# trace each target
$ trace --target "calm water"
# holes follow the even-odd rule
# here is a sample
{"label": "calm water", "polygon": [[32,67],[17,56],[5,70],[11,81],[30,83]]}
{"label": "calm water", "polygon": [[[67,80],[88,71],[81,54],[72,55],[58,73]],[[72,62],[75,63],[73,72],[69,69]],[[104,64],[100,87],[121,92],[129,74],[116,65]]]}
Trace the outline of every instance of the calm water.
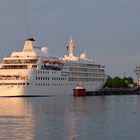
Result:
{"label": "calm water", "polygon": [[21,140],[140,140],[140,96],[110,96],[102,97],[104,96],[90,97],[79,97],[75,98],[71,96],[57,96],[55,97],[39,97],[17,98],[0,98],[0,139]]}

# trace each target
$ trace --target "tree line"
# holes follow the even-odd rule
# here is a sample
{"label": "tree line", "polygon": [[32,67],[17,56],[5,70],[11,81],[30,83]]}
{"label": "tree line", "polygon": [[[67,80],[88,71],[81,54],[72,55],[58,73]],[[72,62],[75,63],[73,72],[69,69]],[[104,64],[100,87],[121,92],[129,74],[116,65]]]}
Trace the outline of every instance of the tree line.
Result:
{"label": "tree line", "polygon": [[125,77],[121,78],[118,76],[117,76],[113,78],[109,76],[108,77],[108,78],[105,85],[104,84],[104,88],[108,87],[109,88],[126,88],[133,87],[135,84],[132,77]]}

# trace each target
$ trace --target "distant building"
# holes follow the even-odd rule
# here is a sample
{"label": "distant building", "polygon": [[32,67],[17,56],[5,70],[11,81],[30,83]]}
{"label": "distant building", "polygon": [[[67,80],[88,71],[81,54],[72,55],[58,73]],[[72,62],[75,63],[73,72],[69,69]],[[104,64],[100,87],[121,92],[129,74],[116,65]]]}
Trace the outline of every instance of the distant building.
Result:
{"label": "distant building", "polygon": [[137,65],[135,68],[134,72],[136,73],[137,77],[137,85],[140,85],[140,65]]}

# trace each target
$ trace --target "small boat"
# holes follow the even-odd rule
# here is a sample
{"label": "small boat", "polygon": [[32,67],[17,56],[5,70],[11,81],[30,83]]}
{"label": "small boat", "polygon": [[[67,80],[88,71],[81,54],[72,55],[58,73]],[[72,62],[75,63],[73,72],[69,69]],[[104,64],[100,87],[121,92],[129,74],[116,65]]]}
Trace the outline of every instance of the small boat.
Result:
{"label": "small boat", "polygon": [[76,97],[82,96],[86,96],[86,90],[83,86],[80,85],[76,86],[73,90],[73,96]]}

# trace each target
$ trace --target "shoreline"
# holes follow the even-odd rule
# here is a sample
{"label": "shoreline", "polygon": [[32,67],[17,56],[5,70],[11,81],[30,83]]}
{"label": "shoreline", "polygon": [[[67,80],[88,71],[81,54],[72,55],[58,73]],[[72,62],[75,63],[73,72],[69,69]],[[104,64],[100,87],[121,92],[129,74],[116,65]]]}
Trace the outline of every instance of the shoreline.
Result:
{"label": "shoreline", "polygon": [[140,95],[140,87],[135,87],[133,88],[111,88],[103,89],[99,91],[93,92],[86,92],[86,96],[99,96],[114,95]]}

